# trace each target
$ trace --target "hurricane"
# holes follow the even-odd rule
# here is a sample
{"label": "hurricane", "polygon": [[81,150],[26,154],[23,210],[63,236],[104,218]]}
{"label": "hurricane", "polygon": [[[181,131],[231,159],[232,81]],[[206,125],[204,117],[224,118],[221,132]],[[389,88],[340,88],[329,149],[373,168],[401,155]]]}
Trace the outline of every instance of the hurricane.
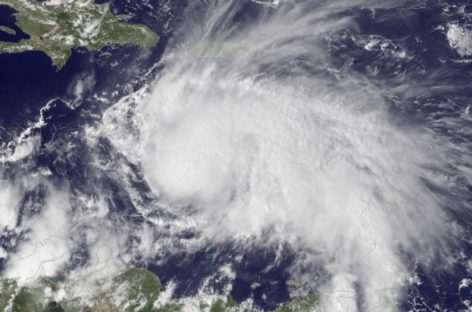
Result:
{"label": "hurricane", "polygon": [[[239,16],[245,3],[228,1],[188,9],[191,15],[162,59],[163,70],[137,108],[140,137],[137,154],[146,179],[155,193],[181,215],[192,216],[192,226],[199,234],[200,243],[233,241],[243,249],[259,244],[268,246],[287,245],[296,250],[295,261],[289,269],[294,278],[303,280],[307,286],[327,294],[324,300],[325,311],[341,311],[351,304],[353,311],[396,311],[396,301],[415,278],[407,259],[414,254],[415,262],[426,264],[434,257],[446,268],[454,256],[449,250],[456,242],[451,223],[447,219],[447,195],[452,196],[452,182],[444,177],[460,175],[460,162],[469,162],[466,147],[453,144],[438,136],[424,124],[409,122],[407,117],[397,115],[388,95],[400,88],[405,92],[414,92],[407,79],[394,87],[383,81],[372,82],[350,69],[335,68],[332,41],[346,35],[346,29],[356,28],[355,17],[350,12],[363,6],[376,6],[368,14],[402,3],[355,1],[304,1],[269,3],[249,16]],[[321,269],[327,277],[322,281],[315,272]]]}

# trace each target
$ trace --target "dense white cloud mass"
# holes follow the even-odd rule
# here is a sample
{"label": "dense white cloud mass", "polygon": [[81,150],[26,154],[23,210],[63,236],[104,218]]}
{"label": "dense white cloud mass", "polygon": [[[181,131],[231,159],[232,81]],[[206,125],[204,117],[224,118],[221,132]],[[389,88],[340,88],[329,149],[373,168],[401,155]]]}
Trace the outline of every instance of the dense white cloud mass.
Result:
{"label": "dense white cloud mass", "polygon": [[456,24],[448,24],[447,36],[450,46],[457,51],[458,54],[464,57],[472,55],[472,30],[462,27]]}
{"label": "dense white cloud mass", "polygon": [[[362,310],[375,309],[380,299],[393,302],[409,277],[399,251],[415,251],[420,262],[445,241],[449,231],[442,217],[441,200],[426,187],[422,180],[435,180],[432,169],[443,165],[445,150],[427,130],[411,127],[401,128],[391,121],[381,91],[350,72],[341,73],[327,68],[326,41],[332,33],[351,24],[351,20],[335,13],[368,1],[314,1],[281,4],[276,10],[268,9],[254,20],[234,25],[239,3],[227,1],[209,9],[206,15],[190,21],[194,27],[187,28],[164,58],[165,69],[155,84],[151,96],[141,104],[142,158],[145,174],[155,192],[175,206],[189,206],[203,236],[212,241],[232,239],[287,242],[293,246],[317,251],[316,255],[300,257],[300,266],[313,262],[323,263],[333,279],[325,287],[327,311],[342,311],[343,305],[338,299],[340,291],[363,297]],[[396,310],[393,304],[383,309]]]}
{"label": "dense white cloud mass", "polygon": [[10,278],[16,278],[21,283],[33,281],[41,276],[53,276],[58,273],[62,266],[66,264],[69,260],[72,244],[67,235],[68,234],[70,206],[67,196],[62,193],[51,193],[48,196],[44,209],[39,215],[29,219],[25,222],[24,226],[30,229],[27,241],[21,245],[19,251],[14,254],[9,258],[5,275]]}
{"label": "dense white cloud mass", "polygon": [[19,192],[14,186],[4,182],[5,181],[1,181],[0,186],[0,211],[2,212],[0,215],[0,229],[10,228],[14,228],[16,225],[19,207]]}

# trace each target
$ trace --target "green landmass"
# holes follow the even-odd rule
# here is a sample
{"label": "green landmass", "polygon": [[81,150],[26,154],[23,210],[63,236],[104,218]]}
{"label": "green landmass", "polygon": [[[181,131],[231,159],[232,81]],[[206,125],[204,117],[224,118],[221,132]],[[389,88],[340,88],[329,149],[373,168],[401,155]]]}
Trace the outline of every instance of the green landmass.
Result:
{"label": "green landmass", "polygon": [[16,295],[13,301],[13,312],[33,312],[38,311],[38,312],[43,310],[39,298],[40,294],[36,293],[34,289],[30,289],[25,287],[20,289],[19,293]]}
{"label": "green landmass", "polygon": [[296,312],[315,311],[316,307],[318,307],[320,303],[320,296],[316,294],[311,294],[302,298],[296,299],[293,300],[286,303],[280,307],[276,309],[276,312]]}
{"label": "green landmass", "polygon": [[[48,278],[44,277],[34,282],[24,286],[19,286],[14,280],[6,279],[0,279],[0,311],[23,312],[168,312],[184,312],[189,310],[184,299],[172,301],[158,308],[155,304],[159,297],[161,290],[161,284],[158,277],[151,272],[141,268],[129,268],[112,277],[97,279],[87,277],[68,279],[61,277]],[[259,310],[244,308],[240,305],[230,296],[217,297],[210,303],[201,302],[192,308],[204,312],[254,312]],[[275,312],[303,312],[316,311],[320,301],[319,295],[312,294],[298,299],[294,299],[277,308]]]}
{"label": "green landmass", "polygon": [[[128,312],[148,312],[157,311],[153,306],[160,293],[161,285],[157,276],[147,270],[138,268],[130,268],[111,278],[90,281],[86,280],[69,280],[62,278],[42,278],[34,283],[20,287],[14,280],[4,279],[0,281],[0,311],[25,312],[75,312],[79,311],[88,312],[115,312],[119,311]],[[84,291],[83,298],[77,295]],[[78,292],[76,285],[82,285]],[[165,310],[169,312],[178,310]],[[54,298],[60,298],[57,302]],[[93,291],[87,290],[88,287]]]}
{"label": "green landmass", "polygon": [[146,26],[127,23],[129,16],[119,15],[115,16],[110,11],[108,3],[102,4],[97,4],[92,1],[79,0],[71,1],[45,1],[41,2],[37,0],[0,0],[0,5],[7,5],[16,10],[16,25],[29,35],[30,39],[24,39],[18,42],[0,42],[0,53],[14,53],[33,50],[43,51],[50,57],[54,65],[59,69],[66,63],[72,52],[72,48],[84,47],[91,51],[99,50],[108,44],[131,44],[150,48],[158,42],[159,37]]}
{"label": "green landmass", "polygon": [[157,276],[144,269],[136,268],[132,268],[113,278],[114,288],[115,293],[117,288],[125,288],[125,292],[124,296],[127,307],[124,311],[136,311],[151,312],[153,309],[153,304],[158,298],[160,292],[161,286],[160,282]]}
{"label": "green landmass", "polygon": [[6,307],[10,306],[15,297],[15,291],[17,287],[16,282],[9,280],[1,280],[0,283],[0,311],[4,311]]}
{"label": "green landmass", "polygon": [[0,31],[2,31],[9,34],[14,35],[16,35],[16,31],[15,30],[10,28],[6,26],[0,25]]}

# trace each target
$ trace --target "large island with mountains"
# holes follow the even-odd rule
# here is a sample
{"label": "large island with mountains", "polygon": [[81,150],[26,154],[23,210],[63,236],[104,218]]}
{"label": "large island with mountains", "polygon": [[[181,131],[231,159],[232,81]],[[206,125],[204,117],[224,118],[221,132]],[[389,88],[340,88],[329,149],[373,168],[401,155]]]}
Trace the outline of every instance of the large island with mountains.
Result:
{"label": "large island with mountains", "polygon": [[[159,36],[146,26],[128,23],[129,16],[123,15],[112,15],[108,3],[98,4],[90,0],[51,0],[47,1],[27,0],[0,0],[0,5],[6,5],[16,10],[16,25],[29,35],[29,39],[23,39],[18,42],[10,42],[0,41],[0,53],[15,53],[36,50],[46,53],[51,59],[53,64],[59,69],[66,63],[74,48],[83,47],[91,51],[99,50],[108,44],[127,44],[138,45],[148,49],[154,46],[159,41]],[[15,30],[3,25],[0,31],[14,34]]]}

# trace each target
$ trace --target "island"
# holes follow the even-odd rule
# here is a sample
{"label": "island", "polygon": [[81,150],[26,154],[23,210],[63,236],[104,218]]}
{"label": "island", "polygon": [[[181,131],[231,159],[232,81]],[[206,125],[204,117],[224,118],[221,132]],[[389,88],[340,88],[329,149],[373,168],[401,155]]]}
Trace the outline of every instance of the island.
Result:
{"label": "island", "polygon": [[[0,5],[6,5],[16,10],[16,25],[29,35],[30,39],[23,39],[18,42],[10,42],[0,41],[0,53],[15,53],[36,50],[46,53],[51,59],[53,64],[59,69],[63,67],[72,53],[72,49],[82,47],[92,51],[100,50],[108,44],[128,44],[137,45],[149,49],[157,44],[159,36],[146,26],[128,23],[129,15],[112,15],[108,3],[98,4],[91,0],[62,1],[14,0],[0,0]],[[2,28],[5,32],[7,29]]]}
{"label": "island", "polygon": [[2,31],[11,35],[16,35],[16,31],[15,30],[10,28],[6,26],[0,25],[0,31]]}

